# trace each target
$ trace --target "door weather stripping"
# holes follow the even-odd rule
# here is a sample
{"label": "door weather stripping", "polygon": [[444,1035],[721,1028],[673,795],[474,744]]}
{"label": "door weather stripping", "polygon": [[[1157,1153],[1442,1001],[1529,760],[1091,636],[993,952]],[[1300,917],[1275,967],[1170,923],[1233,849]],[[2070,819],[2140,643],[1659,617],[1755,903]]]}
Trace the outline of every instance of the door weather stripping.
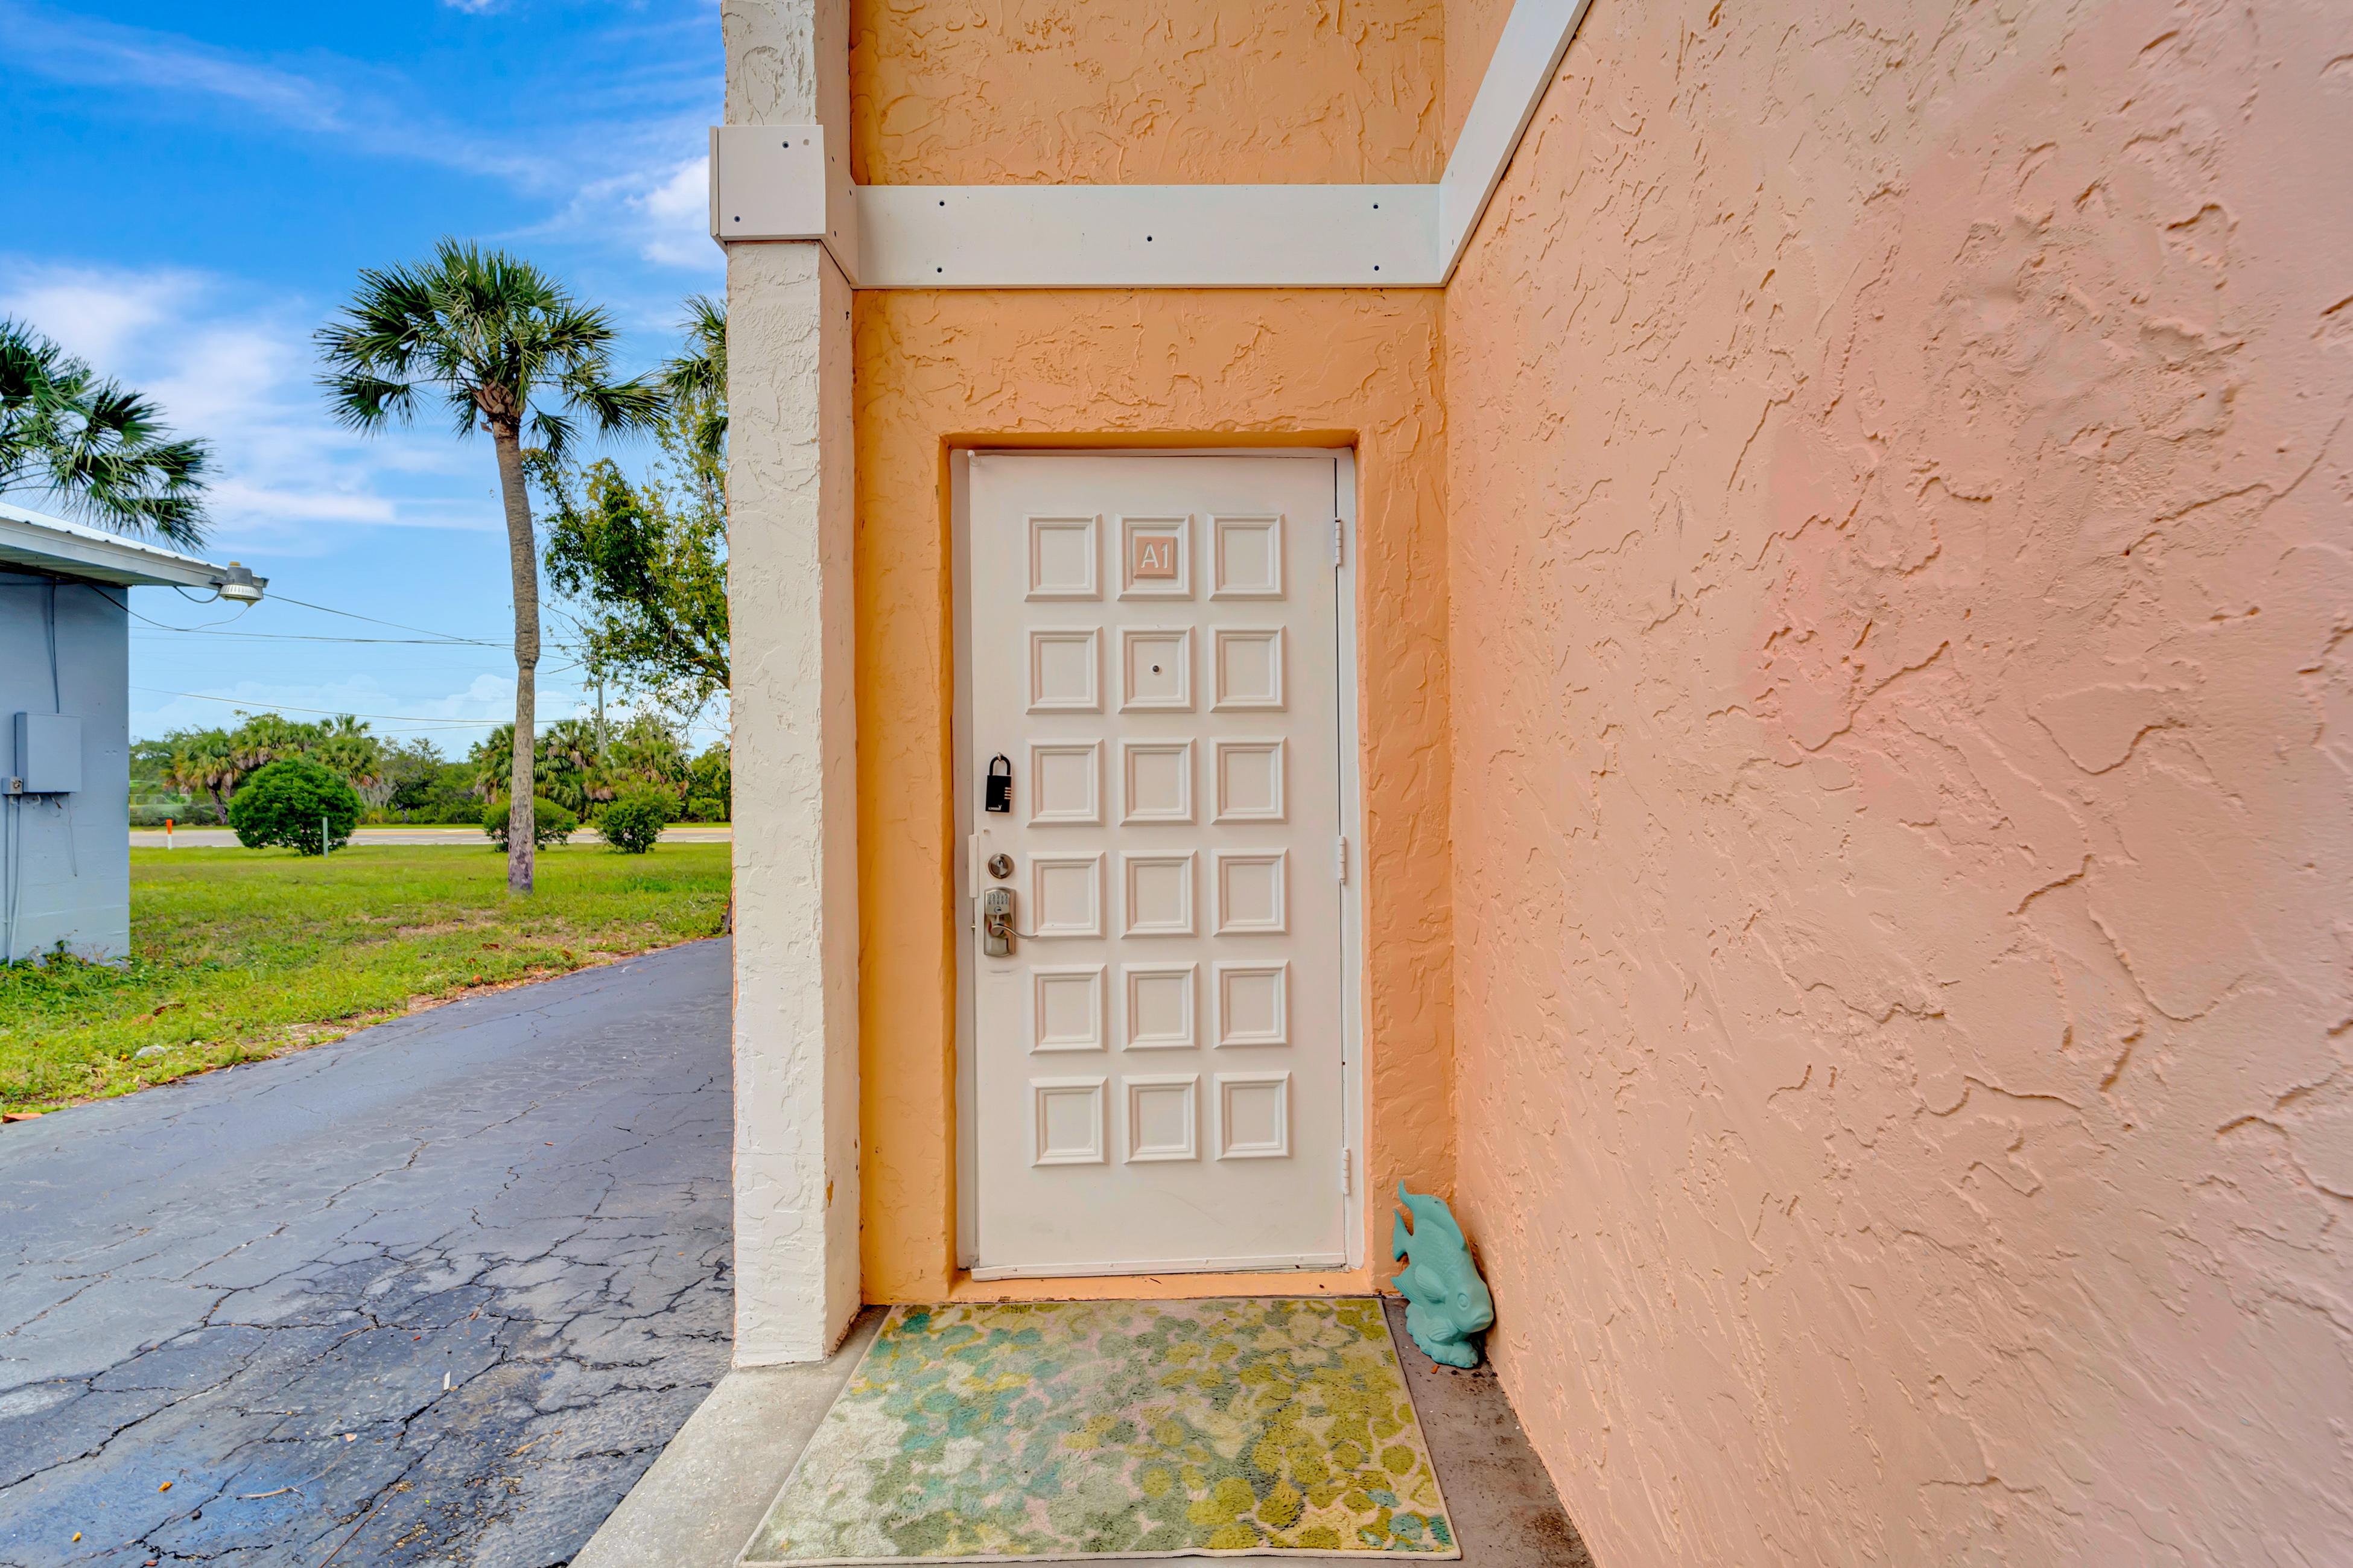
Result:
{"label": "door weather stripping", "polygon": [[1428,184],[1027,185],[854,185],[848,176],[846,135],[817,125],[712,127],[710,142],[711,233],[717,242],[820,241],[853,288],[871,289],[1071,288],[1438,287],[1449,280],[1567,52],[1588,0],[1515,0],[1440,180]]}

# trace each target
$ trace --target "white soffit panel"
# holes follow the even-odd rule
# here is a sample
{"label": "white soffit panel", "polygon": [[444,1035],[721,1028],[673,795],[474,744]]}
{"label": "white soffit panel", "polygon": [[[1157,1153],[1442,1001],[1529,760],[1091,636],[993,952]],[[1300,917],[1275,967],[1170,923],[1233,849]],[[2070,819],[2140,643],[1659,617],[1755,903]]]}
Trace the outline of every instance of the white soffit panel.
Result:
{"label": "white soffit panel", "polygon": [[820,126],[713,127],[711,139],[711,231],[717,241],[822,240],[852,286],[862,289],[1430,287],[1447,282],[1564,58],[1589,0],[1515,0],[1441,179],[1434,184],[851,186],[843,146],[829,146]]}

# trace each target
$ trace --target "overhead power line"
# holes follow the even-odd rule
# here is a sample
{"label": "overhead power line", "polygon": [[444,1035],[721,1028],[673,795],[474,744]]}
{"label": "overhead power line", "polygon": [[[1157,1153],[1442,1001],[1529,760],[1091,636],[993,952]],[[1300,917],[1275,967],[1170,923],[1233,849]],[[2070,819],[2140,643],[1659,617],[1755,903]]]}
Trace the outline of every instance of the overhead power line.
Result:
{"label": "overhead power line", "polygon": [[279,602],[323,613],[438,637],[447,641],[478,643],[483,646],[501,647],[505,645],[447,634],[301,601],[283,595],[272,594],[266,602]]}
{"label": "overhead power line", "polygon": [[322,635],[214,631],[205,628],[185,628],[167,626],[139,616],[149,625],[165,632],[246,640],[289,640],[333,644],[503,647],[508,645],[481,639],[431,637],[411,637],[404,638],[337,637]]}

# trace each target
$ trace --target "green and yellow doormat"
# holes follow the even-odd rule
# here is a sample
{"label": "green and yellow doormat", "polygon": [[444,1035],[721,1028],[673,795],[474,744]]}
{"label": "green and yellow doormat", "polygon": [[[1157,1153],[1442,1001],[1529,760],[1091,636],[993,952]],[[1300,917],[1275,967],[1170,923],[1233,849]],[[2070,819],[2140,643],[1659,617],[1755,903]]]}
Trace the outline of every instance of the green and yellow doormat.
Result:
{"label": "green and yellow doormat", "polygon": [[1372,1299],[1199,1300],[895,1307],[810,1442],[741,1559],[745,1565],[1021,1561],[1031,1558],[1356,1553],[1458,1558],[1460,1553],[1381,1306]]}

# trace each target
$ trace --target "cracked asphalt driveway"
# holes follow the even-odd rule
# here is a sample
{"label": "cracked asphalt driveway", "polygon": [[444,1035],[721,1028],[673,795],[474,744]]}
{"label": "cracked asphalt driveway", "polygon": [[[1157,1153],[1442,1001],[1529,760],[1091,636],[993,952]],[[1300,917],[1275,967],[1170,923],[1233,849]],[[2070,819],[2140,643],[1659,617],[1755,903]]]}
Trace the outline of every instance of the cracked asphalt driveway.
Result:
{"label": "cracked asphalt driveway", "polygon": [[533,1568],[568,1561],[727,1367],[731,1323],[728,945],[708,941],[446,1006],[302,1053],[12,1125],[0,1137],[0,1564],[209,1563],[320,1568],[433,1562]]}

